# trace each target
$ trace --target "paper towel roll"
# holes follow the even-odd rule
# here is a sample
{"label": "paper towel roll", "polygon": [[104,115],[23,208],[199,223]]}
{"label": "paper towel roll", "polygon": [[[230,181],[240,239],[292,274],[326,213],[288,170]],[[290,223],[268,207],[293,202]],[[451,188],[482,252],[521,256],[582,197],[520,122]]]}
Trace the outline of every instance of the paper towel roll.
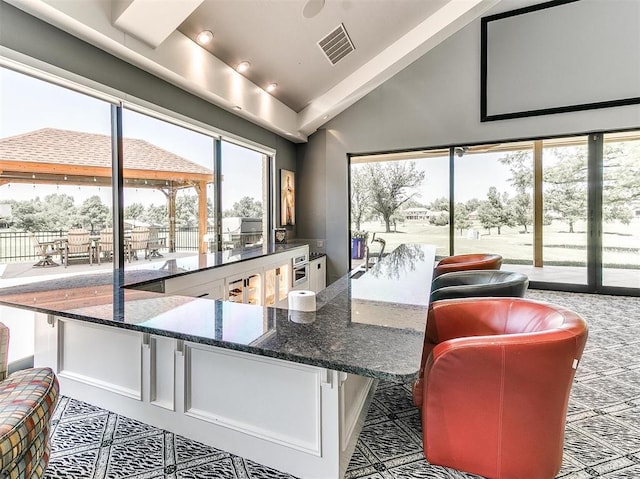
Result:
{"label": "paper towel roll", "polygon": [[307,312],[316,310],[316,296],[313,291],[305,290],[297,290],[289,292],[288,297],[288,306],[289,310],[300,311],[305,311]]}

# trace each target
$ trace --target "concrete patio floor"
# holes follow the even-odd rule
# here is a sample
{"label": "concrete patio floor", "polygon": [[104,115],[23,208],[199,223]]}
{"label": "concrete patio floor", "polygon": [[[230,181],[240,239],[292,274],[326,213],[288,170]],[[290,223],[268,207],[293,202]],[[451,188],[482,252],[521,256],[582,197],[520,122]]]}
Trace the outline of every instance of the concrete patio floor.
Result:
{"label": "concrete patio floor", "polygon": [[[66,269],[63,265],[42,267],[34,266],[36,259],[26,262],[0,263],[0,288],[39,281],[48,280],[75,275],[92,274],[103,272],[108,272],[113,270],[113,263],[110,261],[103,261],[99,264],[95,263],[91,265],[88,263],[71,263]],[[162,257],[133,260],[129,263],[125,262],[125,269],[142,269],[150,267],[158,267],[158,264],[162,265],[168,260],[195,255],[197,252],[185,251],[186,252],[164,253]]]}

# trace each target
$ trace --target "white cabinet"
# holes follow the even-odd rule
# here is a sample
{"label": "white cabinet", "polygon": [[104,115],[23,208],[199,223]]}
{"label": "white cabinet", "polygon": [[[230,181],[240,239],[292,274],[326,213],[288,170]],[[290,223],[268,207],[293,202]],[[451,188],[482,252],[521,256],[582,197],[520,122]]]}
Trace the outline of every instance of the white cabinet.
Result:
{"label": "white cabinet", "polygon": [[203,298],[215,300],[219,300],[224,298],[224,279],[215,277],[209,272],[200,272],[169,279],[165,280],[164,290],[165,294],[169,294]]}
{"label": "white cabinet", "polygon": [[274,265],[270,267],[265,268],[264,279],[264,290],[265,294],[264,303],[265,306],[272,306],[276,304],[281,300],[286,299],[291,285],[291,277],[290,273],[291,269],[291,265],[290,261],[286,261],[281,264]]}
{"label": "white cabinet", "polygon": [[[310,265],[305,265],[305,280],[293,287],[293,271],[292,266],[294,257],[308,257],[308,247],[304,246],[279,253],[255,258],[250,260],[232,263],[190,273],[164,280],[164,294],[170,294],[197,297],[215,300],[223,300],[242,303],[271,306],[286,300],[288,294],[291,289],[309,289]],[[318,282],[321,290],[325,285],[324,274],[325,268],[324,257],[322,262],[322,280]]]}
{"label": "white cabinet", "polygon": [[322,256],[313,260],[309,264],[309,289],[314,292],[318,293],[326,288],[326,257]]}
{"label": "white cabinet", "polygon": [[230,276],[226,278],[226,284],[227,292],[226,299],[232,302],[259,305],[262,305],[262,288],[263,274],[261,270],[254,270]]}

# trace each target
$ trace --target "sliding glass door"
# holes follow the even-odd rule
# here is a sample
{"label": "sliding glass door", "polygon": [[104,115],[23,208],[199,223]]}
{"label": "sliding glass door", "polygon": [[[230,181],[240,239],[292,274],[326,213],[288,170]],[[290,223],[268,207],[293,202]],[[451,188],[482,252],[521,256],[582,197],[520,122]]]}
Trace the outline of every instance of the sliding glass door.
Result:
{"label": "sliding glass door", "polygon": [[558,283],[585,285],[589,282],[587,268],[589,261],[587,243],[589,234],[588,213],[589,209],[588,204],[588,159],[589,153],[588,138],[584,136],[542,140],[541,164],[542,172],[542,197],[543,211],[541,231],[542,235],[542,275],[533,279]]}
{"label": "sliding glass door", "polygon": [[492,253],[497,252],[503,256],[504,265],[533,265],[533,159],[532,142],[515,143],[478,145],[470,147],[458,147],[454,149],[455,192],[454,218],[455,230],[455,254],[484,253]]}
{"label": "sliding glass door", "polygon": [[[373,248],[372,235],[385,240],[389,252],[401,242],[416,241],[432,243],[437,246],[437,256],[471,253],[498,253],[504,257],[503,268],[526,273],[534,287],[615,294],[640,294],[640,130],[454,147],[446,149],[351,157],[351,219],[352,237],[364,236],[366,244]],[[413,171],[410,177],[417,182],[400,189],[402,203],[385,222],[384,205],[392,198],[385,183],[403,171]]]}
{"label": "sliding glass door", "polygon": [[450,169],[450,149],[441,149],[416,152],[403,152],[398,154],[355,156],[351,157],[350,173],[351,217],[351,268],[361,266],[369,255],[371,265],[380,254],[387,254],[403,243],[430,243],[436,246],[436,256],[443,257],[450,254],[450,213],[451,209],[449,173]]}
{"label": "sliding glass door", "polygon": [[640,288],[640,131],[605,134],[603,139],[602,178],[603,183],[602,196],[602,287]]}

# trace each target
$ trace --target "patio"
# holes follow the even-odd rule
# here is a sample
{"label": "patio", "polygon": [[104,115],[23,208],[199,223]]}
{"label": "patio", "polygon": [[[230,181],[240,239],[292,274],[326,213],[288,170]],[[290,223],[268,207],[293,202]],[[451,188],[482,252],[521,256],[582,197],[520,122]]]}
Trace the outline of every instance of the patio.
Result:
{"label": "patio", "polygon": [[[62,265],[55,267],[46,267],[46,268],[35,266],[33,261],[27,261],[23,262],[0,263],[0,288],[35,282],[60,278],[76,275],[101,273],[108,272],[113,270],[113,262],[109,261],[103,261],[99,264],[95,263],[91,265],[88,263],[71,263],[66,269]],[[147,259],[134,260],[130,263],[126,263],[125,267],[127,270],[151,268],[159,268],[168,260],[184,257],[197,255],[198,253],[194,251],[184,251],[169,253],[163,251],[163,257],[151,257]]]}

